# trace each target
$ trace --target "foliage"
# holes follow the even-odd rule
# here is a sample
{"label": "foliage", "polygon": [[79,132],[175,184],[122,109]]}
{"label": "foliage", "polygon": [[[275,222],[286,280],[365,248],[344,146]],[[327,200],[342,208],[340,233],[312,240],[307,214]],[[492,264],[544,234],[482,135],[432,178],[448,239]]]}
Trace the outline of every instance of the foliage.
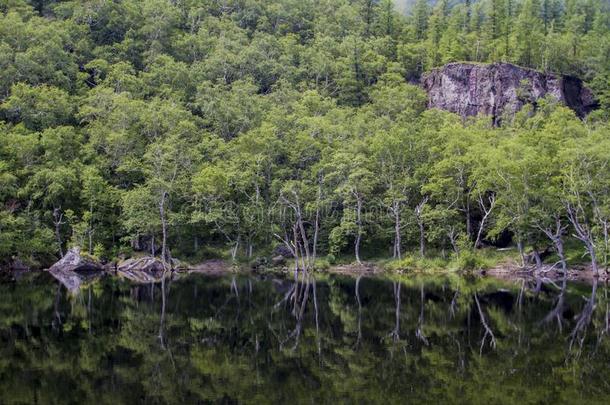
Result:
{"label": "foliage", "polygon": [[[187,259],[230,250],[231,258],[250,257],[275,243],[293,246],[302,266],[316,267],[316,258],[329,254],[329,262],[352,253],[357,261],[380,255],[398,258],[419,246],[420,256],[453,251],[458,267],[482,267],[475,249],[498,242],[509,233],[522,252],[578,241],[591,263],[607,265],[610,254],[608,156],[610,73],[610,17],[606,2],[599,0],[548,1],[508,0],[413,2],[406,16],[395,11],[390,1],[297,0],[205,1],[0,1],[0,263],[5,264],[17,257],[42,267],[73,244],[98,257],[148,248],[167,257],[173,252]],[[537,69],[583,77],[598,98],[601,108],[584,121],[551,100],[539,100],[496,128],[484,117],[464,121],[453,114],[426,109],[426,94],[414,83],[435,66],[462,60],[484,63],[506,61]]]}

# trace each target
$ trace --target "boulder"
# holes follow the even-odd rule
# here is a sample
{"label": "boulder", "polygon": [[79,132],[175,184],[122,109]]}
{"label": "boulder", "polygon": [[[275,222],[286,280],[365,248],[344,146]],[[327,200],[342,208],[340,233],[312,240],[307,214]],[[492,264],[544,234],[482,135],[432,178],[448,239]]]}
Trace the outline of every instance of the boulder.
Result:
{"label": "boulder", "polygon": [[136,282],[146,283],[157,282],[169,274],[169,267],[165,266],[162,260],[158,258],[150,256],[146,256],[144,257],[127,259],[119,263],[116,268],[118,274],[126,278]]}
{"label": "boulder", "polygon": [[52,275],[62,283],[68,290],[73,291],[78,290],[83,283],[94,279],[100,276],[103,272],[104,268],[98,261],[86,255],[82,255],[79,247],[74,247],[69,250],[62,258],[47,270]]}
{"label": "boulder", "polygon": [[281,245],[277,245],[272,252],[272,257],[282,256],[285,258],[290,258],[294,256],[288,247],[282,244]]}
{"label": "boulder", "polygon": [[79,247],[74,247],[69,250],[61,259],[48,269],[49,272],[58,271],[74,271],[83,273],[88,272],[103,271],[103,265],[88,255],[82,255]]}
{"label": "boulder", "polygon": [[451,63],[436,69],[423,77],[422,84],[428,95],[428,106],[453,112],[465,117],[481,114],[490,115],[497,126],[500,122],[504,114],[511,115],[518,111],[526,104],[536,104],[536,101],[549,95],[568,106],[582,118],[598,106],[592,94],[578,78],[541,72],[507,63],[479,64],[475,63]]}
{"label": "boulder", "polygon": [[180,270],[189,272],[190,273],[199,273],[211,275],[220,275],[225,274],[230,271],[230,267],[224,260],[218,259],[211,259],[198,264],[192,267],[180,269]]}
{"label": "boulder", "polygon": [[277,255],[279,256],[274,256],[271,260],[272,265],[275,267],[283,266],[286,262],[286,257],[285,257],[282,255]]}

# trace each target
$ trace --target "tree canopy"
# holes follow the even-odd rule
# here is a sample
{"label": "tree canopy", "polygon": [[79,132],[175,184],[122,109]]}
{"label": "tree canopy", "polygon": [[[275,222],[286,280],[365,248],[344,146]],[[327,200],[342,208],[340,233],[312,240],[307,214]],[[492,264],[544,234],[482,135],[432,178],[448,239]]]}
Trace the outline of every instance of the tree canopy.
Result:
{"label": "tree canopy", "polygon": [[[42,1],[0,0],[0,263],[18,258],[36,266],[45,266],[74,244],[108,260],[146,244],[163,257],[197,258],[229,250],[234,258],[282,244],[289,246],[305,266],[314,264],[316,255],[352,255],[358,260],[374,253],[399,258],[407,249],[455,253],[493,243],[508,231],[517,245],[540,249],[551,243],[558,251],[566,239],[578,243],[593,265],[608,262],[610,213],[610,123],[610,9],[604,0],[503,0],[415,2],[406,15],[398,12],[391,1],[333,0]],[[507,62],[545,71],[582,77],[598,99],[601,107],[583,120],[550,98],[527,107],[497,128],[485,117],[466,119],[442,111],[426,110],[426,94],[416,85],[423,72],[451,61]]]}

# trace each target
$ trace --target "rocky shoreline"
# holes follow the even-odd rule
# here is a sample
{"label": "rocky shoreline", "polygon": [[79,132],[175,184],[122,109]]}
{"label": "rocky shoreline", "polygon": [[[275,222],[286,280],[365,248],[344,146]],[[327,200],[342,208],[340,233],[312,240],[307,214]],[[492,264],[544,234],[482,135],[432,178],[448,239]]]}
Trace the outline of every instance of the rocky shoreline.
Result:
{"label": "rocky shoreline", "polygon": [[[149,256],[135,257],[112,263],[102,264],[76,248],[68,250],[65,256],[45,271],[49,273],[70,291],[75,291],[105,275],[115,276],[136,283],[148,284],[161,282],[164,278],[175,277],[194,273],[219,276],[236,272],[292,274],[292,270],[285,266],[279,266],[275,257],[271,266],[246,268],[233,265],[224,260],[218,259],[209,260],[192,266],[173,260],[171,265],[165,264],[161,259]],[[532,267],[524,269],[515,263],[505,263],[489,269],[485,269],[469,272],[474,275],[512,281],[529,280],[540,280],[553,282],[563,280],[564,274],[553,266],[545,265],[538,269]],[[391,274],[375,263],[364,263],[360,264],[341,264],[325,269],[321,273],[342,275],[358,277],[363,276],[382,276]],[[610,274],[602,269],[597,277],[587,266],[578,266],[569,270],[566,278],[570,281],[591,283],[596,279],[603,282],[610,282]],[[412,272],[407,274],[436,274],[451,273],[449,271],[427,272]],[[26,269],[12,270],[17,276],[31,271]],[[286,263],[282,260],[279,264]]]}

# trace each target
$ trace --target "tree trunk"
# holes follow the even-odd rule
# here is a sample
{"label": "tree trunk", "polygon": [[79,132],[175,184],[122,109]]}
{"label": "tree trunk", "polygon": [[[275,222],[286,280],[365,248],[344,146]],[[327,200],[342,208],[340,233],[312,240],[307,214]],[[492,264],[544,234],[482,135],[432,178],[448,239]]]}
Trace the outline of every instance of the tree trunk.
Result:
{"label": "tree trunk", "polygon": [[59,208],[55,208],[53,212],[54,221],[55,229],[55,234],[58,245],[58,249],[60,254],[61,259],[64,255],[63,250],[63,245],[61,237],[61,225],[64,224],[63,219],[63,213],[61,213],[61,209]]}
{"label": "tree trunk", "polygon": [[308,268],[312,265],[310,252],[309,247],[309,242],[303,222],[300,207],[299,209],[297,221],[298,221],[298,226],[301,234],[301,238],[305,255],[304,260],[306,260],[307,266]]}
{"label": "tree trunk", "polygon": [[393,258],[401,260],[401,227],[400,208],[400,204],[396,200],[393,205],[393,209],[392,209],[394,216],[395,221],[394,228],[395,236],[393,254]]}
{"label": "tree trunk", "polygon": [[474,245],[475,249],[481,247],[481,241],[484,229],[487,221],[495,206],[496,199],[494,195],[492,195],[488,198],[489,202],[489,208],[486,207],[481,197],[479,197],[479,202],[480,206],[484,213],[484,215],[480,223],[476,239]]}
{"label": "tree trunk", "polygon": [[574,207],[569,202],[566,206],[569,220],[577,234],[573,235],[582,242],[590,256],[592,270],[595,276],[599,276],[595,246],[591,230],[589,225],[586,221],[586,216],[583,224],[579,216],[584,216],[582,206]]}
{"label": "tree trunk", "polygon": [[589,253],[591,260],[591,267],[593,272],[596,277],[600,274],[598,269],[596,253],[594,244],[590,241],[586,243],[585,242],[586,248]]}
{"label": "tree trunk", "polygon": [[448,237],[450,241],[453,250],[456,255],[459,255],[460,251],[457,242],[457,234],[454,227],[452,226],[449,231],[448,233]]}
{"label": "tree trunk", "polygon": [[297,226],[295,223],[293,226],[293,243],[294,247],[295,267],[295,282],[298,288],[298,281],[299,259],[300,253]]}
{"label": "tree trunk", "polygon": [[466,206],[465,210],[466,220],[466,232],[469,240],[472,240],[472,225],[470,209],[470,199],[466,197]]}
{"label": "tree trunk", "polygon": [[560,259],[560,263],[562,268],[562,272],[566,275],[568,270],[567,268],[567,264],[564,251],[563,242],[561,237],[558,237],[553,240],[558,255]]}
{"label": "tree trunk", "polygon": [[167,194],[164,190],[161,195],[161,200],[159,204],[159,209],[160,217],[162,228],[162,259],[165,265],[169,263],[169,259],[167,243],[167,238],[168,234],[167,227],[167,221],[165,211],[165,205]]}
{"label": "tree trunk", "polygon": [[91,202],[90,207],[90,218],[88,234],[89,244],[89,254],[92,255],[93,253],[93,205]]}
{"label": "tree trunk", "polygon": [[524,268],[525,266],[525,262],[526,262],[525,258],[524,245],[521,239],[519,239],[517,243],[518,250],[521,258],[521,267]]}
{"label": "tree trunk", "polygon": [[603,221],[603,225],[604,245],[604,255],[603,260],[604,266],[607,270],[608,266],[608,252],[610,244],[609,228],[609,224],[608,221]]}
{"label": "tree trunk", "polygon": [[357,263],[361,265],[360,252],[360,247],[362,232],[361,209],[362,211],[362,200],[360,196],[357,196],[357,233],[355,243],[355,255]]}
{"label": "tree trunk", "polygon": [[552,242],[556,250],[559,257],[562,270],[563,274],[566,275],[568,270],[565,255],[563,242],[562,235],[566,228],[565,226],[562,226],[560,217],[556,215],[555,220],[555,230],[548,226],[546,227],[538,226],[538,229],[542,231]]}
{"label": "tree trunk", "polygon": [[422,258],[425,257],[425,232],[424,225],[423,221],[419,220],[418,221],[420,237],[419,240],[420,247],[419,252],[420,250],[420,255]]}
{"label": "tree trunk", "polygon": [[425,229],[423,215],[423,211],[424,207],[428,200],[428,197],[424,197],[420,203],[416,206],[415,211],[416,216],[419,229],[420,237],[420,256],[423,258],[425,255]]}
{"label": "tree trunk", "polygon": [[234,245],[231,249],[231,253],[232,261],[235,261],[236,259],[237,253],[239,246],[239,238],[235,241]]}
{"label": "tree trunk", "polygon": [[534,247],[533,254],[532,252],[536,265],[536,270],[540,271],[542,268],[542,260],[541,258],[537,247]]}
{"label": "tree trunk", "polygon": [[315,266],[315,262],[317,257],[317,248],[319,233],[319,220],[320,212],[319,201],[316,208],[316,212],[314,224],[314,234],[313,238],[312,255],[312,266]]}

